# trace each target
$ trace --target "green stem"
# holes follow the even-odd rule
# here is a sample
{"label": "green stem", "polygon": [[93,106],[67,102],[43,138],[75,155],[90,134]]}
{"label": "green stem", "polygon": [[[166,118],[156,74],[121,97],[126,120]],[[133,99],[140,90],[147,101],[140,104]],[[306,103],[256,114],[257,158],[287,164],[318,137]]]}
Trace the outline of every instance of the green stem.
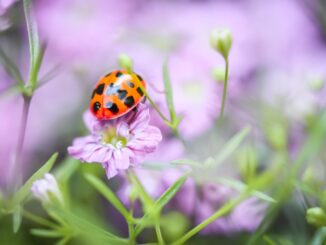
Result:
{"label": "green stem", "polygon": [[37,223],[48,227],[53,228],[57,225],[43,218],[33,214],[34,213],[31,213],[25,210],[23,210],[22,215],[26,218]]}
{"label": "green stem", "polygon": [[225,59],[225,75],[224,80],[223,95],[221,105],[220,114],[220,118],[223,118],[224,113],[225,105],[227,94],[228,78],[229,68],[229,64],[228,59]]}
{"label": "green stem", "polygon": [[155,110],[157,111],[160,116],[166,123],[171,124],[169,120],[164,115],[156,105],[154,101],[151,98],[147,92],[144,88],[144,87],[141,86],[141,90],[142,90],[146,97],[149,101]]}
{"label": "green stem", "polygon": [[176,120],[178,120],[175,116],[171,118],[171,121],[165,116],[164,115],[151,98],[147,92],[142,86],[141,88],[146,97],[149,101],[150,103],[157,112],[162,119],[164,121],[167,126],[171,128],[173,133],[177,138],[181,139],[177,128],[179,123],[176,123]]}
{"label": "green stem", "polygon": [[128,222],[129,238],[129,244],[133,245],[136,244],[136,236],[135,231],[134,224],[130,222]]}
{"label": "green stem", "polygon": [[[131,197],[130,200],[130,207],[129,214],[132,219],[132,221],[128,221],[129,240],[129,243],[132,245],[136,244],[136,237],[135,228],[133,220],[134,201],[134,199],[133,201]],[[131,185],[131,182],[130,183]]]}
{"label": "green stem", "polygon": [[235,207],[249,195],[249,191],[246,191],[241,195],[237,198],[230,201],[225,204],[218,210],[216,212],[201,223],[192,229],[183,236],[176,241],[171,244],[173,245],[184,244],[186,241],[195,235],[207,226],[219,218],[220,218],[225,215],[232,211]]}
{"label": "green stem", "polygon": [[14,160],[12,168],[12,170],[9,176],[10,178],[9,180],[12,185],[10,185],[15,187],[13,188],[16,188],[20,186],[22,181],[22,172],[21,174],[22,163],[21,158],[22,160],[22,153],[25,139],[27,123],[31,101],[31,97],[23,96],[24,101],[23,104],[22,116],[18,139],[18,142],[16,150],[14,156]]}
{"label": "green stem", "polygon": [[156,222],[155,227],[155,229],[158,241],[158,244],[163,245],[165,244],[164,241],[161,230],[159,222]]}

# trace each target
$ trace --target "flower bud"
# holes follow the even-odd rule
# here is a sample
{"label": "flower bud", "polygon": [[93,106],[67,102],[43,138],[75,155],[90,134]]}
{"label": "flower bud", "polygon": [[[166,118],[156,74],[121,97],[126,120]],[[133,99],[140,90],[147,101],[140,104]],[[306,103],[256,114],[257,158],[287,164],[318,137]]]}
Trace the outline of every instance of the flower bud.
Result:
{"label": "flower bud", "polygon": [[182,214],[178,212],[171,212],[161,217],[162,231],[163,229],[164,234],[172,240],[179,238],[184,234],[189,227],[190,223],[187,217]]}
{"label": "flower bud", "polygon": [[63,197],[58,185],[58,184],[55,178],[52,174],[46,173],[43,179],[38,180],[34,182],[31,188],[31,190],[34,196],[38,199],[44,204],[54,203],[58,203],[62,205],[64,204]]}
{"label": "flower bud", "polygon": [[288,122],[283,118],[279,115],[277,114],[278,112],[273,110],[273,109],[266,107],[265,112],[267,113],[266,114],[264,118],[264,129],[266,138],[271,147],[278,151],[282,151],[286,149],[288,145]]}
{"label": "flower bud", "polygon": [[119,66],[125,69],[129,72],[132,72],[133,67],[133,63],[131,57],[126,54],[120,54],[118,58],[118,62]]}
{"label": "flower bud", "polygon": [[317,227],[325,226],[326,224],[326,215],[323,209],[319,207],[315,207],[307,210],[306,217],[308,223]]}
{"label": "flower bud", "polygon": [[227,29],[224,29],[220,30],[216,29],[211,32],[210,40],[211,46],[223,56],[225,60],[227,60],[229,55],[230,49],[231,49],[233,40],[232,41],[232,36],[231,32]]}
{"label": "flower bud", "polygon": [[239,167],[240,172],[243,178],[248,182],[255,176],[257,167],[257,155],[256,151],[252,147],[248,145],[248,146],[243,147],[239,152],[237,156],[237,160]]}

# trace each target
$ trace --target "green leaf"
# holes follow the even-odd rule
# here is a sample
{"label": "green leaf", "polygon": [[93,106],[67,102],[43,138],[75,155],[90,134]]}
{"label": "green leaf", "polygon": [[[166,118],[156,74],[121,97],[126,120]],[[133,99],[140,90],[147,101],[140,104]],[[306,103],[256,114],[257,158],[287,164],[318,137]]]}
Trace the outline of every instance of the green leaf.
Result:
{"label": "green leaf", "polygon": [[179,160],[175,160],[171,162],[171,164],[180,165],[185,165],[193,167],[197,167],[199,168],[203,167],[203,164],[200,163],[191,159],[177,159]]}
{"label": "green leaf", "polygon": [[227,158],[231,156],[234,151],[238,148],[250,131],[250,127],[246,127],[244,128],[233,136],[223,147],[219,153],[217,155],[213,164],[209,164],[210,166],[214,165],[214,167],[224,162]]}
{"label": "green leaf", "polygon": [[14,233],[17,233],[20,227],[22,222],[21,207],[19,206],[17,206],[13,214],[13,229]]}
{"label": "green leaf", "polygon": [[188,174],[186,174],[182,176],[169,187],[159,198],[159,199],[155,201],[154,208],[155,210],[159,210],[159,211],[174,197],[183,185],[186,180],[188,176]]}
{"label": "green leaf", "polygon": [[226,215],[232,211],[237,205],[248,197],[248,194],[246,190],[245,192],[241,193],[237,198],[233,199],[232,199],[227,202],[214,213],[199,224],[193,228],[176,241],[170,244],[172,245],[176,245],[185,244],[186,241],[195,235],[202,230],[207,226],[219,218],[220,218]]}
{"label": "green leaf", "polygon": [[319,229],[318,230],[314,236],[312,241],[311,244],[312,245],[319,245],[324,244],[326,237],[326,227],[323,227]]}
{"label": "green leaf", "polygon": [[272,240],[269,236],[265,235],[264,237],[263,235],[263,240],[269,245],[277,245],[277,243]]}
{"label": "green leaf", "polygon": [[70,157],[66,157],[60,165],[61,166],[57,167],[53,173],[60,182],[66,182],[77,170],[80,165],[80,162],[77,160]]}
{"label": "green leaf", "polygon": [[124,206],[119,199],[105,183],[95,176],[90,174],[86,174],[85,177],[88,182],[100,193],[120,212],[128,222],[132,220],[128,211]]}
{"label": "green leaf", "polygon": [[24,82],[21,74],[18,68],[12,60],[6,55],[4,51],[0,48],[0,59],[3,66],[8,74],[15,80],[18,86],[22,89],[24,85]]}
{"label": "green leaf", "polygon": [[133,185],[133,189],[134,187],[137,191],[139,195],[140,199],[141,200],[145,210],[149,207],[151,207],[154,203],[153,199],[152,199],[143,186],[135,173],[131,171],[128,171],[128,176]]}
{"label": "green leaf", "polygon": [[[242,192],[249,188],[248,185],[247,185],[240,181],[231,179],[223,178],[222,178],[217,181],[223,184],[231,187],[240,192]],[[264,193],[257,190],[251,190],[251,194],[256,197],[264,201],[272,203],[276,203],[276,200],[273,198]]]}
{"label": "green leaf", "polygon": [[36,63],[37,58],[39,55],[40,48],[40,44],[36,22],[32,12],[31,0],[25,0],[23,1],[24,5],[24,10],[27,27],[28,36],[31,60],[31,64],[33,67]]}
{"label": "green leaf", "polygon": [[262,192],[255,190],[253,190],[252,193],[252,195],[264,201],[272,203],[276,203],[277,201],[273,198]]}
{"label": "green leaf", "polygon": [[71,236],[68,236],[64,237],[55,244],[56,245],[64,245],[68,243],[71,238]]}
{"label": "green leaf", "polygon": [[161,211],[166,204],[174,197],[183,185],[186,180],[188,176],[188,174],[186,174],[182,176],[171,185],[155,202],[151,209],[144,216],[136,228],[136,235],[138,235],[146,226],[147,225],[152,223],[148,221],[154,218],[151,216],[155,215],[154,216],[161,212]]}
{"label": "green leaf", "polygon": [[93,239],[100,239],[108,244],[127,244],[127,241],[93,224],[86,220],[81,218],[74,214],[66,210],[64,210],[53,207],[52,211],[59,215],[68,222],[70,226],[77,230],[80,234],[79,235],[83,237],[84,236]]}
{"label": "green leaf", "polygon": [[176,119],[176,114],[174,106],[173,97],[173,93],[170,79],[167,60],[166,60],[163,65],[163,78],[165,90],[166,98],[166,100],[170,114],[170,119],[172,123],[173,125]]}
{"label": "green leaf", "polygon": [[46,163],[29,178],[25,183],[16,193],[13,198],[12,205],[12,207],[14,207],[23,202],[29,194],[32,186],[35,181],[43,177],[45,173],[48,173],[51,169],[58,156],[58,153],[54,153]]}
{"label": "green leaf", "polygon": [[36,236],[51,238],[56,238],[61,237],[64,235],[60,232],[55,230],[41,229],[32,229],[31,228],[30,233]]}
{"label": "green leaf", "polygon": [[37,88],[38,84],[38,76],[42,61],[44,56],[45,50],[45,45],[42,45],[39,50],[37,54],[36,61],[35,59],[35,63],[33,66],[31,70],[29,79],[30,85],[33,91]]}
{"label": "green leaf", "polygon": [[38,84],[38,88],[42,87],[44,85],[49,82],[49,81],[53,79],[59,74],[61,69],[60,65],[57,65],[55,66],[46,73],[39,79]]}
{"label": "green leaf", "polygon": [[29,84],[32,91],[32,93],[37,86],[38,73],[42,62],[45,48],[41,45],[38,33],[37,24],[35,18],[32,11],[31,0],[25,0],[23,1],[25,17],[27,26],[28,37],[29,41],[30,55],[30,67]]}

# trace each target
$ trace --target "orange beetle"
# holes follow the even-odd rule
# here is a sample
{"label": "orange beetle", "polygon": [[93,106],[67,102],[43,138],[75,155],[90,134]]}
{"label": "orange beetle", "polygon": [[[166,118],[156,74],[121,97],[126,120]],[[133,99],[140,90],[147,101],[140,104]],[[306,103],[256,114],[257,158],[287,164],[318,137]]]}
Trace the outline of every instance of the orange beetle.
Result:
{"label": "orange beetle", "polygon": [[93,114],[97,118],[101,120],[108,120],[117,118],[127,113],[134,108],[141,102],[144,97],[143,89],[142,91],[141,87],[146,88],[146,83],[139,75],[135,73],[131,73],[125,70],[117,70],[107,74],[99,80],[92,94],[92,97],[90,103],[90,109]]}

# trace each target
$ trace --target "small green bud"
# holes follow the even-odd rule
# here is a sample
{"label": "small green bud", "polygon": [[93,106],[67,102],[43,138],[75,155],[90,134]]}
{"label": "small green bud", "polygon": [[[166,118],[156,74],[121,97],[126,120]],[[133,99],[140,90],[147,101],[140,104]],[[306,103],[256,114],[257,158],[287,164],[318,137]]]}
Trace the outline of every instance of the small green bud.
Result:
{"label": "small green bud", "polygon": [[273,123],[270,123],[266,128],[266,136],[268,141],[273,148],[277,150],[282,150],[286,149],[287,145],[287,128],[284,124],[277,122]]}
{"label": "small green bud", "polygon": [[315,207],[307,210],[306,217],[308,223],[317,227],[325,226],[326,224],[326,215],[323,209],[319,207]]}
{"label": "small green bud", "polygon": [[304,172],[302,178],[303,182],[306,183],[312,183],[314,180],[314,172],[312,167],[310,165]]}
{"label": "small green bud", "polygon": [[162,229],[164,234],[167,238],[171,239],[171,241],[181,237],[186,231],[189,227],[190,223],[188,218],[182,214],[178,212],[173,211],[161,217],[161,219]]}
{"label": "small green bud", "polygon": [[237,160],[242,177],[248,182],[256,175],[257,163],[257,155],[256,151],[252,147],[248,145],[248,146],[243,147],[239,152],[237,156]]}
{"label": "small green bud", "polygon": [[133,63],[131,57],[126,54],[120,54],[118,58],[118,62],[119,66],[125,69],[130,72],[133,70]]}
{"label": "small green bud", "polygon": [[223,56],[225,60],[227,60],[229,55],[230,49],[231,49],[233,40],[232,41],[232,36],[231,32],[227,29],[224,29],[220,30],[216,29],[211,32],[210,40],[211,46]]}

